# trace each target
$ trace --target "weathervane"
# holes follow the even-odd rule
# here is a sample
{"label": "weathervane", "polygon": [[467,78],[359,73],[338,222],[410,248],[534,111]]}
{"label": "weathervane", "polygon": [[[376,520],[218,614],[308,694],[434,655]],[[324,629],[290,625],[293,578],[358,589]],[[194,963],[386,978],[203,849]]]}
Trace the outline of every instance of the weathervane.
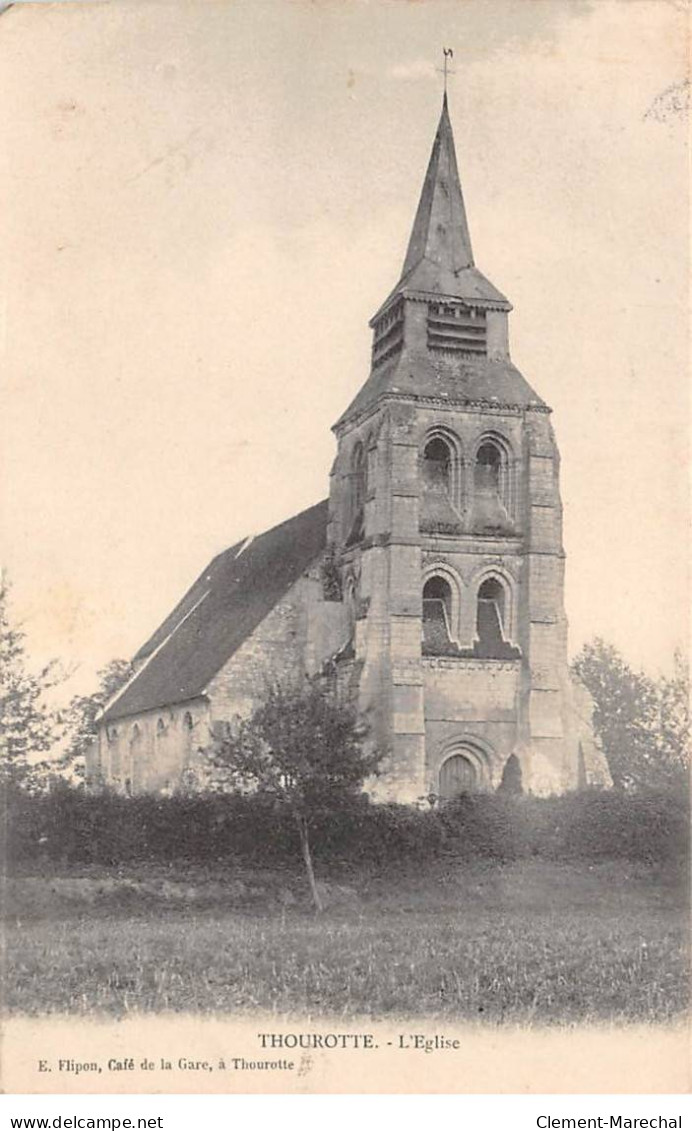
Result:
{"label": "weathervane", "polygon": [[443,68],[438,70],[444,75],[444,94],[447,95],[447,83],[448,75],[453,75],[455,72],[449,69],[448,60],[453,59],[453,49],[444,47],[443,50]]}

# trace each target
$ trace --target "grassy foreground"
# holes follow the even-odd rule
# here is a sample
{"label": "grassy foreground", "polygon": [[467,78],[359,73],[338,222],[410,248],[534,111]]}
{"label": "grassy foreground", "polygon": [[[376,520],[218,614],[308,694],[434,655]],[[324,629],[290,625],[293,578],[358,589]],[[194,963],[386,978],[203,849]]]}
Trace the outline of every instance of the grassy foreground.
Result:
{"label": "grassy foreground", "polygon": [[376,876],[350,873],[323,885],[328,910],[316,919],[304,898],[304,880],[299,872],[129,869],[125,872],[83,870],[50,877],[21,876],[8,884],[6,1010],[30,1014],[60,1012],[126,1014],[143,1010],[234,1013],[262,1010],[284,1014],[400,1016],[520,1023],[671,1021],[688,1007],[686,881],[646,866],[619,861],[581,866],[526,860],[507,864],[449,861],[426,865],[419,873],[397,871]]}

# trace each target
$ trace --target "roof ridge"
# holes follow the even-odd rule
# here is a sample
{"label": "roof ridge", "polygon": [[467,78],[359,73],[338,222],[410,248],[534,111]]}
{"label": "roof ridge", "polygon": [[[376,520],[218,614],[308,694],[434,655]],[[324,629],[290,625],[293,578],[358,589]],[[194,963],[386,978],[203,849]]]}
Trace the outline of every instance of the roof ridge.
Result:
{"label": "roof ridge", "polygon": [[186,609],[182,615],[166,618],[150,639],[156,642],[132,678],[104,708],[100,722],[131,716],[203,696],[210,682],[280,600],[325,549],[328,515],[327,500],[322,500],[249,540],[241,541],[215,558],[176,607]]}

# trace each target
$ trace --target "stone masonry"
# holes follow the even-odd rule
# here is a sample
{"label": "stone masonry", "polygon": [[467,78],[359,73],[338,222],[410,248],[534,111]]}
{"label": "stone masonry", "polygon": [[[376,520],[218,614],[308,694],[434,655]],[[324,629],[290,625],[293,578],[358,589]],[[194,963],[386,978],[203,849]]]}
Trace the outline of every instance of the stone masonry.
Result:
{"label": "stone masonry", "polygon": [[508,321],[511,304],[475,267],[446,97],[400,280],[370,323],[373,331],[372,369],[367,381],[335,426],[337,453],[330,479],[329,501],[216,559],[141,652],[141,668],[129,687],[106,708],[92,762],[104,778],[129,790],[177,788],[199,769],[199,752],[217,730],[252,712],[269,682],[322,671],[340,696],[351,698],[369,727],[369,741],[384,752],[382,772],[368,787],[377,799],[405,802],[498,788],[509,757],[519,761],[524,789],[541,795],[610,783],[607,765],[593,738],[589,695],[568,671],[559,461],[550,412],[510,359]]}

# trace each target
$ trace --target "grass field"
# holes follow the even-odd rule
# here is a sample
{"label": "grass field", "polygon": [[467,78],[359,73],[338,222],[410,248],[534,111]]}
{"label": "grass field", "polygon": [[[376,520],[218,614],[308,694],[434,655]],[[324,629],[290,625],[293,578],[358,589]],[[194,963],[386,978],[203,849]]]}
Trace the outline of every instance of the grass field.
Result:
{"label": "grass field", "polygon": [[377,875],[343,874],[323,887],[328,909],[316,919],[304,897],[304,880],[299,872],[228,870],[69,872],[51,877],[22,876],[8,882],[5,1008],[18,1013],[72,1012],[122,1015],[140,1011],[239,1012],[267,1010],[282,1014],[402,1016],[523,1023],[671,1021],[686,1009],[688,1000],[686,878],[621,861],[577,866],[527,860],[508,864],[448,861],[428,866],[418,874],[400,871]]}

